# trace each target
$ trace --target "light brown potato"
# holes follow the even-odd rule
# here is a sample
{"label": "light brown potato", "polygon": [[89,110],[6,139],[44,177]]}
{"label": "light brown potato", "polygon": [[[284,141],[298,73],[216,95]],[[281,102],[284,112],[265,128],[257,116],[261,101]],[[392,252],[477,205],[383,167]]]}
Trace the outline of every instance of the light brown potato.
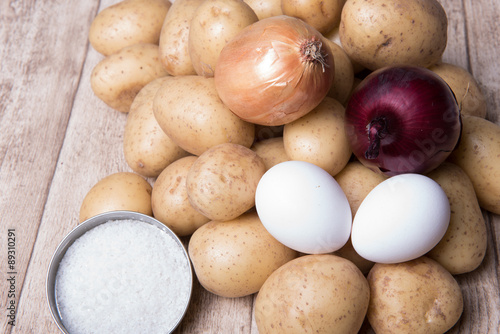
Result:
{"label": "light brown potato", "polygon": [[188,245],[188,249],[195,273],[202,286],[207,290],[220,296],[232,298],[246,296],[257,292],[271,274],[282,265],[297,257],[297,252],[285,246],[272,237],[262,224],[256,212],[252,211],[227,222],[212,221],[202,226],[192,235]]}
{"label": "light brown potato", "polygon": [[175,0],[167,13],[163,24],[159,40],[159,44],[160,60],[166,70],[169,74],[174,76],[183,75],[195,75],[196,73],[191,61],[188,44],[189,38],[190,23],[198,6],[204,1],[202,0]]}
{"label": "light brown potato", "polygon": [[171,2],[167,0],[124,0],[102,10],[97,15],[92,22],[89,32],[89,41],[96,51],[106,56],[110,55],[125,47],[140,43],[158,44],[161,29],[164,20],[171,5]]}
{"label": "light brown potato", "polygon": [[375,264],[367,276],[371,293],[370,303],[367,316],[370,324],[376,333],[399,334],[443,334],[459,320],[463,310],[463,300],[460,287],[452,275],[437,262],[426,257],[421,257],[412,261],[396,264]]}
{"label": "light brown potato", "polygon": [[95,95],[110,107],[121,112],[128,113],[135,97],[144,86],[155,79],[168,75],[159,60],[158,45],[152,44],[134,44],[108,56],[99,62],[92,71],[91,78],[91,87]]}
{"label": "light brown potato", "polygon": [[441,77],[450,87],[454,93],[458,103],[462,115],[470,115],[485,118],[487,113],[486,100],[484,95],[481,90],[478,83],[472,75],[472,74],[465,69],[456,65],[443,62],[439,62],[429,68]]}
{"label": "light brown potato", "polygon": [[256,14],[259,20],[270,17],[274,16],[278,16],[283,14],[281,7],[281,0],[244,0],[253,10]]}
{"label": "light brown potato", "polygon": [[345,108],[339,102],[334,99],[326,96],[319,105],[306,115],[291,123],[285,124],[283,137],[285,150],[288,157],[292,160],[298,160],[312,163],[324,169],[333,176],[342,170],[348,162],[352,154],[344,129],[344,118]]}
{"label": "light brown potato", "polygon": [[337,27],[332,30],[324,35],[325,38],[330,41],[341,47],[345,54],[347,55],[351,62],[353,69],[354,73],[357,74],[361,72],[361,71],[365,69],[362,65],[355,61],[343,50],[342,45],[340,39],[339,31],[339,27]]}
{"label": "light brown potato", "polygon": [[436,0],[389,0],[385,1],[371,0],[361,1],[347,0],[343,8],[339,29],[340,39],[343,48],[350,58],[372,71],[387,66],[397,64],[404,64],[427,67],[432,66],[440,60],[447,43],[447,16],[441,4]]}
{"label": "light brown potato", "polygon": [[341,47],[330,40],[326,39],[327,42],[332,52],[334,59],[335,73],[332,85],[327,95],[328,96],[335,99],[341,103],[341,104],[345,105],[348,99],[351,94],[353,88],[354,78],[354,71],[353,66],[351,61],[347,55]]}
{"label": "light brown potato", "polygon": [[189,201],[187,193],[186,180],[189,170],[198,157],[195,156],[186,156],[172,163],[163,170],[157,178],[153,186],[151,198],[153,215],[158,220],[167,226],[179,236],[185,236],[190,235],[201,226],[210,220],[193,208]]}
{"label": "light brown potato", "polygon": [[[348,200],[351,210],[353,218],[363,200],[367,196],[370,191],[387,178],[387,176],[373,171],[356,160],[348,163],[339,173],[335,175],[335,179],[343,190]],[[350,238],[344,247],[334,253],[334,254],[345,258],[353,262],[360,269],[363,274],[367,274],[374,264],[373,262],[365,259],[358,254],[354,249]]]}
{"label": "light brown potato", "polygon": [[451,215],[449,226],[442,240],[426,255],[439,263],[453,275],[461,274],[473,271],[481,264],[486,253],[487,237],[486,225],[471,181],[467,174],[458,166],[449,162],[445,162],[427,175],[438,183],[445,192],[450,202]]}
{"label": "light brown potato", "polygon": [[156,177],[171,163],[189,154],[166,135],[157,122],[153,112],[153,101],[157,91],[167,77],[163,77],[154,80],[145,86],[141,90],[135,98],[131,106],[124,129],[123,142],[123,150],[126,161],[132,170],[141,175],[147,177]]}
{"label": "light brown potato", "polygon": [[279,163],[290,160],[285,151],[284,145],[282,137],[277,137],[264,140],[254,143],[251,148],[255,153],[263,159],[265,165],[267,170]]}
{"label": "light brown potato", "polygon": [[253,124],[243,121],[229,110],[221,101],[216,91],[213,78],[208,78],[195,76],[171,76],[159,89],[154,99],[153,108],[155,117],[163,131],[175,142],[186,151],[194,155],[200,155],[209,148],[219,144],[230,142],[247,147],[252,145],[255,135],[255,128]]}
{"label": "light brown potato", "polygon": [[151,201],[152,186],[143,177],[137,174],[129,172],[119,172],[107,176],[97,182],[89,191],[83,199],[79,215],[79,221],[82,222],[96,215],[107,212],[119,210],[125,210],[137,212],[152,216]]}
{"label": "light brown potato", "polygon": [[227,143],[212,147],[199,156],[191,168],[187,176],[186,183],[189,201],[199,212],[212,220],[226,221],[234,219],[250,209],[255,205],[255,193],[259,181],[266,169],[263,159],[250,149],[237,144]]}
{"label": "light brown potato", "polygon": [[332,0],[328,1],[318,0],[282,0],[281,3],[283,14],[301,19],[313,27],[321,33],[324,34],[330,31],[339,25],[341,16],[342,9],[346,1],[347,0]]}
{"label": "light brown potato", "polygon": [[288,262],[275,271],[265,282],[258,294],[255,303],[255,319],[260,334],[323,333],[358,333],[364,320],[370,298],[367,280],[353,263],[343,258],[333,255],[323,254],[321,255],[305,255]]}
{"label": "light brown potato", "polygon": [[474,187],[480,206],[484,209],[492,212],[496,214],[500,214],[500,126],[490,121],[480,117],[472,116],[463,116],[462,121],[463,127],[461,139],[457,147],[450,156],[449,160],[462,168],[470,178]]}
{"label": "light brown potato", "polygon": [[189,52],[194,69],[198,75],[208,77],[213,77],[216,63],[222,48],[245,27],[258,21],[258,17],[249,5],[240,0],[205,0],[196,10],[192,19],[189,35]]}

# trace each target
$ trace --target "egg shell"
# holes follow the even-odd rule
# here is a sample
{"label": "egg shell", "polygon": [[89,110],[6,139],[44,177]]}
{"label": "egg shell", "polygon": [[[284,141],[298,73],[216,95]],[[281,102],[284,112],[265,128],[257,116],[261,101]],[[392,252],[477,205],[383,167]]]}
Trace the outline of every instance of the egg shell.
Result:
{"label": "egg shell", "polygon": [[345,194],[334,178],[327,172],[321,168],[311,163],[300,161],[285,161],[270,168],[263,176],[259,182],[256,192],[256,209],[263,224],[270,234],[283,244],[297,251],[308,254],[317,254],[333,252],[341,248],[349,238],[352,220],[351,210]]}
{"label": "egg shell", "polygon": [[438,183],[426,176],[418,174],[401,174],[390,178],[377,185],[365,198],[358,209],[354,218],[351,237],[353,246],[358,254],[371,261],[379,263],[397,263],[411,260],[423,255],[433,248],[443,237],[448,227],[450,219],[450,206],[449,201],[445,193]]}

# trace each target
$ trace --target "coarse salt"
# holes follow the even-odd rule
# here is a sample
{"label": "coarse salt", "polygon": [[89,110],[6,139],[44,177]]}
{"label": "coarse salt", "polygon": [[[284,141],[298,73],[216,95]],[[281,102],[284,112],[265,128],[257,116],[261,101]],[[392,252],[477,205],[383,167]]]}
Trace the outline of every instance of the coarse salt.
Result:
{"label": "coarse salt", "polygon": [[86,333],[113,333],[117,334],[126,333],[168,333],[173,330],[183,314],[190,297],[192,283],[189,262],[183,248],[169,235],[153,225],[137,220],[112,220],[93,228],[77,239],[67,250],[59,265],[56,280],[56,298],[60,315],[64,325],[71,334]]}

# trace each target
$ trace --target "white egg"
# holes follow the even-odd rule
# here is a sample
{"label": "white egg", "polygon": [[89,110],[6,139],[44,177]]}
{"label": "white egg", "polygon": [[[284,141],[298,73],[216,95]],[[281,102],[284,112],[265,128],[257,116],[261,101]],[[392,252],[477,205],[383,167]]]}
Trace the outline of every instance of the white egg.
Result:
{"label": "white egg", "polygon": [[321,168],[311,163],[299,161],[287,161],[278,164],[269,169],[262,177],[257,187],[256,194],[256,210],[263,224],[270,234],[283,244],[299,252],[311,254],[329,253],[338,250],[347,242],[350,235],[352,220],[351,210],[345,194],[334,178],[327,172]]}
{"label": "white egg", "polygon": [[367,196],[363,201],[357,211],[353,221],[351,239],[354,248],[359,255],[368,260],[380,263],[397,263],[411,260],[423,255],[433,248],[443,237],[448,227],[450,218],[450,206],[448,198],[438,183],[423,175],[415,174],[401,174],[390,178],[377,185]]}

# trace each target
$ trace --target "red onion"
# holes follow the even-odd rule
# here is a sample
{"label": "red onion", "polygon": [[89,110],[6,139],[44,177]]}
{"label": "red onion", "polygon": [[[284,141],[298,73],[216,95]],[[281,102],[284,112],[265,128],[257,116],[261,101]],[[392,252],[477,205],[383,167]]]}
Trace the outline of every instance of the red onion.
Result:
{"label": "red onion", "polygon": [[391,66],[374,71],[365,78],[354,91],[346,107],[346,133],[354,154],[365,166],[390,176],[405,173],[426,173],[440,165],[457,145],[461,132],[460,111],[455,97],[449,86],[435,73],[423,67],[409,66]]}

